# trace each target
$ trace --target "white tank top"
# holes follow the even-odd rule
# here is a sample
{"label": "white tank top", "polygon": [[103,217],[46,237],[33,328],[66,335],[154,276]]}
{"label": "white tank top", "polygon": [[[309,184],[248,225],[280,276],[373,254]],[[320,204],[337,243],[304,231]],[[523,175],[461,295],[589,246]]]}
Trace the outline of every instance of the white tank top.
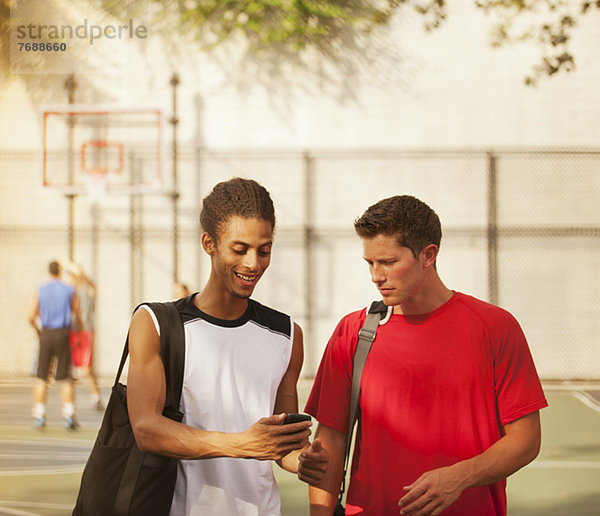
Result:
{"label": "white tank top", "polygon": [[[203,430],[227,432],[243,432],[261,418],[272,415],[279,384],[289,364],[293,338],[293,324],[290,317],[250,300],[246,313],[239,319],[231,321],[217,319],[197,310],[190,297],[176,303],[184,322],[186,341],[184,377],[181,401],[181,409],[184,415],[183,423]],[[271,461],[225,458],[179,461],[176,488],[170,512],[171,516],[197,515],[208,516],[268,516],[280,514],[280,497],[273,473]]]}

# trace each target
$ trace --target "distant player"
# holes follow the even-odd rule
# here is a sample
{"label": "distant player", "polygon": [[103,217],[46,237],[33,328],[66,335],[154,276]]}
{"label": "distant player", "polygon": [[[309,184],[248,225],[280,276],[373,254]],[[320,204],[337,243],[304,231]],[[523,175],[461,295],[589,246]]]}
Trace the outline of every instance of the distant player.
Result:
{"label": "distant player", "polygon": [[78,329],[72,321],[70,336],[70,342],[72,358],[72,362],[78,376],[84,378],[89,388],[91,395],[91,406],[97,410],[102,411],[104,407],[101,400],[98,380],[93,367],[95,332],[95,317],[96,287],[94,283],[85,273],[81,265],[69,262],[63,265],[68,275],[68,282],[74,287],[79,303],[82,322],[82,327]]}
{"label": "distant player", "polygon": [[33,415],[35,419],[34,426],[37,430],[45,427],[47,422],[46,411],[46,405],[50,368],[53,358],[57,360],[55,376],[55,380],[61,384],[62,410],[66,428],[72,430],[76,429],[78,425],[75,414],[75,396],[72,378],[72,368],[70,346],[69,340],[72,314],[75,318],[76,327],[81,327],[81,318],[78,299],[74,288],[60,280],[61,271],[60,264],[56,261],[52,261],[48,267],[50,281],[40,287],[35,293],[31,302],[28,317],[29,322],[39,335],[39,351],[36,383],[34,387],[34,398]]}

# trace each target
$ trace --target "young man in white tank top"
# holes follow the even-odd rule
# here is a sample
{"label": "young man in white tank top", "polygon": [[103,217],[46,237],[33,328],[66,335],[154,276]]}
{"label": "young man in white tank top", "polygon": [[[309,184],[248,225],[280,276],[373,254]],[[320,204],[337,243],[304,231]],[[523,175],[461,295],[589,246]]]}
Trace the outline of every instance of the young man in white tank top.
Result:
{"label": "young man in white tank top", "polygon": [[171,515],[219,515],[268,516],[280,514],[280,500],[270,461],[274,461],[309,484],[318,482],[327,468],[328,455],[318,440],[309,444],[310,422],[281,425],[286,414],[299,411],[296,386],[303,360],[302,330],[290,317],[250,299],[256,285],[270,263],[275,218],[273,205],[268,191],[253,180],[235,178],[218,184],[204,200],[200,220],[203,229],[202,244],[211,261],[211,274],[202,291],[175,302],[185,324],[186,350],[181,406],[185,418],[181,424],[161,415],[165,394],[165,380],[159,341],[160,330],[150,309],[135,311],[130,327],[130,364],[128,380],[128,407],[137,443],[141,450],[179,458],[177,481],[171,509]]}

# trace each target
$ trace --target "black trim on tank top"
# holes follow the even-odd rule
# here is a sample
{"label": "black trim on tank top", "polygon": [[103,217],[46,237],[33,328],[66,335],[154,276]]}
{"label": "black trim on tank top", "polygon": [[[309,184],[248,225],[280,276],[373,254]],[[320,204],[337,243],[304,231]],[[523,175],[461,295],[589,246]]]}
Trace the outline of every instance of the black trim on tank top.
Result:
{"label": "black trim on tank top", "polygon": [[212,316],[197,308],[193,301],[196,293],[177,301],[174,303],[181,314],[184,324],[199,319],[201,319],[220,327],[233,328],[242,326],[251,320],[259,326],[271,331],[291,337],[291,321],[289,316],[251,299],[248,299],[248,307],[242,316],[236,319],[230,320],[220,319]]}

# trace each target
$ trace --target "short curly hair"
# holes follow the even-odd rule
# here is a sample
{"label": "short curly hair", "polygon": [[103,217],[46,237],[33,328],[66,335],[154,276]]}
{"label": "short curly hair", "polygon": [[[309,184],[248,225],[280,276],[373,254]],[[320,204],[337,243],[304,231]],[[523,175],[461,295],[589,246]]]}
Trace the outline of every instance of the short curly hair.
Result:
{"label": "short curly hair", "polygon": [[261,185],[253,180],[236,177],[226,181],[218,183],[203,201],[203,205],[200,215],[200,224],[203,230],[217,241],[223,225],[233,216],[239,216],[245,218],[258,218],[270,222],[273,232],[275,228],[275,215],[273,203],[269,192]]}
{"label": "short curly hair", "polygon": [[441,224],[438,215],[428,205],[416,198],[408,195],[402,195],[384,199],[369,207],[360,218],[355,221],[354,225],[356,233],[362,238],[371,238],[381,234],[392,236],[396,238],[399,245],[410,249],[416,258],[427,245],[434,244],[440,246],[442,234]]}

